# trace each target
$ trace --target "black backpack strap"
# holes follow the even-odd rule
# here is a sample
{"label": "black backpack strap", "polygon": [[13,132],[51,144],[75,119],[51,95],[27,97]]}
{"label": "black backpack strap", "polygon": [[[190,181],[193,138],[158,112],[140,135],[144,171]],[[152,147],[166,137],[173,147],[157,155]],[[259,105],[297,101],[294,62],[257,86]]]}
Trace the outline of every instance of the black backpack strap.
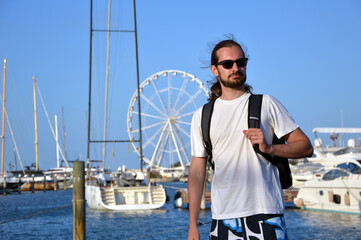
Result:
{"label": "black backpack strap", "polygon": [[210,129],[211,119],[213,111],[215,100],[211,100],[211,101],[204,105],[202,111],[201,123],[202,135],[206,150],[208,157],[208,161],[211,165],[213,170],[214,168],[214,164],[212,158],[212,146],[210,138]]}
{"label": "black backpack strap", "polygon": [[[263,95],[259,94],[251,94],[250,99],[249,97],[248,116],[248,127],[251,128],[260,128],[261,116],[261,112]],[[277,160],[275,160],[272,156],[262,152],[259,149],[259,145],[257,144],[252,146],[254,147],[255,152],[261,155],[270,162],[275,165],[277,164]]]}
{"label": "black backpack strap", "polygon": [[[283,190],[292,186],[292,176],[291,172],[287,158],[274,157],[268,154],[264,153],[259,150],[258,144],[253,146],[255,152],[261,155],[270,162],[278,168],[281,183]],[[252,94],[249,99],[248,120],[248,128],[260,128],[261,117],[262,97],[264,95],[256,95]],[[278,139],[274,133],[272,144],[285,144],[285,142],[282,138]]]}
{"label": "black backpack strap", "polygon": [[[253,94],[251,94],[250,98],[249,96],[248,115],[248,127],[251,128],[260,128],[261,116],[261,111],[263,95],[257,94],[259,95]],[[253,145],[253,147],[256,153],[258,153],[265,157],[267,159],[264,153],[262,153],[259,149],[259,145],[257,144],[255,145]]]}
{"label": "black backpack strap", "polygon": [[261,115],[261,111],[262,101],[263,95],[259,95],[251,94],[250,98],[249,96],[248,116],[248,127],[251,128],[260,128]]}

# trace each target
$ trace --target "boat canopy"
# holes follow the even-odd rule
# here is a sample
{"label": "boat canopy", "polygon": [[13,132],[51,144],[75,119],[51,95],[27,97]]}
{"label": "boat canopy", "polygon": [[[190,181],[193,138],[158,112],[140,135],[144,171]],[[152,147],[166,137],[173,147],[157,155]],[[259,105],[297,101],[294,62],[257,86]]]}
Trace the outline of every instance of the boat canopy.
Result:
{"label": "boat canopy", "polygon": [[313,133],[361,133],[361,128],[314,128],[313,131]]}

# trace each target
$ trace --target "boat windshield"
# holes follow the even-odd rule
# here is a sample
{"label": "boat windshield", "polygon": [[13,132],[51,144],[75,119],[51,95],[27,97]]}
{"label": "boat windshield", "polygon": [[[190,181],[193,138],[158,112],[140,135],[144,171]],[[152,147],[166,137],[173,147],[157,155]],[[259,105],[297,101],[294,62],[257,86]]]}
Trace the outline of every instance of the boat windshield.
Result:
{"label": "boat windshield", "polygon": [[348,173],[346,172],[342,169],[335,169],[331,170],[324,175],[322,179],[325,181],[328,181],[336,179],[336,178],[348,176]]}
{"label": "boat windshield", "polygon": [[348,154],[355,153],[361,153],[361,148],[359,147],[347,147],[345,148],[344,148],[333,153],[333,154],[337,156],[338,155]]}
{"label": "boat windshield", "polygon": [[361,169],[360,166],[359,166],[355,164],[350,162],[345,162],[347,163],[338,164],[337,167],[340,168],[345,169],[345,170],[354,174],[359,174],[361,173]]}

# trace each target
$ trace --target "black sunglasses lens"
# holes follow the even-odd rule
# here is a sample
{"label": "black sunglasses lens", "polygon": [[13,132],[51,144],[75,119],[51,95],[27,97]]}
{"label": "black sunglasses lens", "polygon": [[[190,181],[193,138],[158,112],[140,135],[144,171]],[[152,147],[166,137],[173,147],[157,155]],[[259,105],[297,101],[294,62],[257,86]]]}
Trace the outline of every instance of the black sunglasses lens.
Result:
{"label": "black sunglasses lens", "polygon": [[247,58],[242,58],[238,59],[233,61],[234,60],[226,60],[219,63],[220,64],[224,67],[223,68],[227,69],[231,69],[233,67],[234,63],[236,63],[238,67],[245,67],[247,64]]}
{"label": "black sunglasses lens", "polygon": [[235,60],[236,63],[238,67],[242,67],[246,66],[247,62],[248,61],[244,58],[239,59]]}
{"label": "black sunglasses lens", "polygon": [[223,62],[222,65],[225,69],[231,69],[233,67],[234,61],[230,60],[227,60]]}

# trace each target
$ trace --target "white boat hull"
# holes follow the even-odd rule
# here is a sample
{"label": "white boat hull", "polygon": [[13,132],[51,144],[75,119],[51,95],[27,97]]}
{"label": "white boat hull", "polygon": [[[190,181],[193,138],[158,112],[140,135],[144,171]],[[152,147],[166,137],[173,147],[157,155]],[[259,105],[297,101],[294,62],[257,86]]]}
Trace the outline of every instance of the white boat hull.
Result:
{"label": "white boat hull", "polygon": [[360,176],[350,179],[338,179],[330,181],[320,181],[316,179],[308,181],[301,187],[297,196],[298,197],[293,200],[297,207],[304,209],[329,211],[349,213],[361,214],[361,177]]}
{"label": "white boat hull", "polygon": [[89,207],[93,209],[101,210],[116,211],[139,210],[143,210],[156,209],[161,207],[165,204],[166,200],[166,194],[164,189],[162,185],[156,186],[145,186],[123,187],[102,187],[90,185],[86,185],[85,191],[85,195],[86,201]]}

